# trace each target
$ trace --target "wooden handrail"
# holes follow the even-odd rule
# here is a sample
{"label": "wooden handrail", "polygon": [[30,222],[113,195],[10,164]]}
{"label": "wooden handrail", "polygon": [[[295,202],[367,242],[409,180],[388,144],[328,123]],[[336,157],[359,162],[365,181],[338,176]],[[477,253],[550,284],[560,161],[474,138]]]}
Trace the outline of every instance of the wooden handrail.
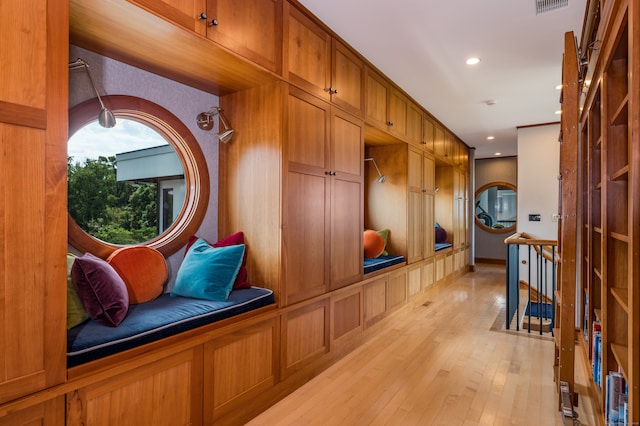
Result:
{"label": "wooden handrail", "polygon": [[523,232],[519,232],[521,233],[516,233],[511,236],[506,238],[504,241],[505,244],[527,245],[540,246],[557,246],[557,240],[548,240],[538,239],[530,234]]}

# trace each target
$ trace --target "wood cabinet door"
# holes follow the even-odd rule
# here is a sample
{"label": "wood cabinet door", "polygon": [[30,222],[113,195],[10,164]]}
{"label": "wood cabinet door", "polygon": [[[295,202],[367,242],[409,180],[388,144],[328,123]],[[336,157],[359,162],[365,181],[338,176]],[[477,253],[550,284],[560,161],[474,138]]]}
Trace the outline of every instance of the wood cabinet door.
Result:
{"label": "wood cabinet door", "polygon": [[421,146],[423,132],[422,128],[423,124],[423,113],[421,109],[415,104],[410,101],[407,104],[407,119],[406,138],[407,142],[417,146]]}
{"label": "wood cabinet door", "polygon": [[389,82],[379,74],[370,68],[365,68],[365,117],[367,121],[382,129],[387,130],[388,115],[387,111],[390,93],[390,89]]}
{"label": "wood cabinet door", "polygon": [[347,47],[338,41],[334,39],[332,45],[332,60],[331,101],[358,116],[362,116],[364,98],[363,93],[363,87],[364,65],[363,60]]}
{"label": "wood cabinet door", "polygon": [[435,161],[429,154],[424,154],[422,158],[423,162],[422,172],[423,174],[423,182],[424,188],[422,202],[422,223],[423,231],[422,233],[424,242],[423,247],[423,258],[427,259],[435,254],[434,200],[435,180]]}
{"label": "wood cabinet door", "polygon": [[413,263],[422,259],[423,245],[424,238],[423,237],[422,201],[423,193],[423,152],[414,148],[408,148],[408,218],[408,224],[407,259],[408,263]]}
{"label": "wood cabinet door", "polygon": [[403,139],[407,137],[407,113],[409,105],[409,101],[402,93],[397,90],[392,88],[390,92],[388,110],[389,132]]}
{"label": "wood cabinet door", "polygon": [[363,268],[363,248],[362,244],[363,216],[363,173],[364,139],[363,122],[359,119],[341,111],[336,108],[332,108],[331,131],[331,154],[332,158],[331,191],[331,289],[339,288],[361,279]]}
{"label": "wood cabinet door", "polygon": [[423,122],[423,126],[422,131],[423,129],[422,141],[423,149],[429,152],[433,152],[434,150],[435,127],[434,123],[430,117],[425,116]]}
{"label": "wood cabinet door", "polygon": [[330,212],[329,178],[330,168],[329,146],[330,130],[330,109],[327,103],[296,88],[291,88],[287,103],[285,146],[286,171],[283,194],[283,260],[285,299],[288,305],[326,292],[329,285],[328,267]]}
{"label": "wood cabinet door", "polygon": [[207,20],[206,0],[129,0],[130,2],[138,5],[172,22],[196,33],[204,35],[206,31]]}
{"label": "wood cabinet door", "polygon": [[284,77],[292,83],[301,87],[307,91],[326,100],[330,99],[329,91],[331,75],[331,37],[318,25],[294,7],[287,3],[285,10],[284,35]]}
{"label": "wood cabinet door", "polygon": [[244,57],[269,70],[279,73],[282,61],[282,0],[207,0],[207,37]]}
{"label": "wood cabinet door", "polygon": [[0,63],[4,64],[0,81],[0,223],[0,404],[63,382],[66,377],[65,345],[66,341],[66,275],[65,256],[67,249],[67,158],[66,154],[68,93],[67,71],[68,67],[68,5],[64,2],[51,2],[40,0],[25,0],[21,2],[3,2],[0,18],[0,39],[4,40],[0,53]]}
{"label": "wood cabinet door", "polygon": [[437,157],[443,160],[447,158],[448,152],[448,146],[447,148],[448,141],[446,136],[446,132],[444,128],[438,124],[435,124],[434,135],[434,152]]}

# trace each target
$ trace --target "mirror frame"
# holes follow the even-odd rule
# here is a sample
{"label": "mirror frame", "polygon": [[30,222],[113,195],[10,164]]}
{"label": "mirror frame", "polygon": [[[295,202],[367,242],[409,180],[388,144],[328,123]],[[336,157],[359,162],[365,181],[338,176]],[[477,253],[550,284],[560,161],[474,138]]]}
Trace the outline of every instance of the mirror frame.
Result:
{"label": "mirror frame", "polygon": [[482,222],[478,218],[475,212],[475,205],[479,195],[486,190],[492,187],[497,186],[503,186],[509,188],[513,190],[517,193],[517,187],[513,184],[506,182],[499,181],[495,181],[486,184],[477,189],[475,193],[473,214],[476,225],[481,229],[486,232],[494,234],[501,234],[505,233],[514,232],[517,227],[517,223],[516,223],[509,227],[500,229],[492,228],[487,226]]}
{"label": "mirror frame", "polygon": [[[150,240],[139,244],[155,248],[167,257],[186,245],[190,237],[196,233],[204,218],[208,205],[210,191],[209,174],[205,158],[197,141],[187,126],[171,112],[153,102],[140,98],[124,95],[107,95],[101,97],[107,108],[111,110],[117,118],[124,118],[137,121],[154,129],[170,143],[176,151],[181,161],[185,175],[186,187],[185,201],[180,213],[171,226],[161,234]],[[124,246],[106,242],[93,237],[77,225],[74,219],[68,213],[68,244],[82,252],[88,252],[105,259],[115,250]],[[97,113],[101,109],[97,98],[92,98],[69,109],[69,124],[68,139],[80,128],[97,119]]]}

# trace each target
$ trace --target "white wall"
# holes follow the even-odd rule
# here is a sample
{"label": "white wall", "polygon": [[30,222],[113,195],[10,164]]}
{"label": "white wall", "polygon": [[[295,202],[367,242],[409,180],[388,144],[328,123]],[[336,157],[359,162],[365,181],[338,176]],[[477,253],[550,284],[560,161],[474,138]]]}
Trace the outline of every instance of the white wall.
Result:
{"label": "white wall", "polygon": [[[552,217],[558,212],[558,203],[559,183],[557,178],[559,174],[559,162],[560,146],[558,140],[560,128],[558,123],[549,125],[523,128],[518,129],[518,184],[517,231],[527,233],[539,239],[557,240],[558,234],[558,224]],[[527,249],[521,245],[520,254],[520,280],[528,282],[534,289],[537,285],[535,251],[531,257],[531,278],[529,278],[529,268],[521,261],[526,261],[528,257]],[[547,272],[547,286],[542,285],[541,291],[550,297],[552,293],[551,281],[553,272],[552,266],[549,262]],[[540,214],[541,222],[529,221],[529,214]]]}
{"label": "white wall", "polygon": [[[517,180],[518,184],[517,231],[531,234],[542,239],[557,239],[557,222],[553,220],[553,216],[558,210],[558,197],[559,183],[557,178],[559,174],[559,144],[558,139],[560,127],[558,123],[549,125],[523,128],[518,129],[518,153]],[[541,214],[541,222],[529,222],[529,214]]]}

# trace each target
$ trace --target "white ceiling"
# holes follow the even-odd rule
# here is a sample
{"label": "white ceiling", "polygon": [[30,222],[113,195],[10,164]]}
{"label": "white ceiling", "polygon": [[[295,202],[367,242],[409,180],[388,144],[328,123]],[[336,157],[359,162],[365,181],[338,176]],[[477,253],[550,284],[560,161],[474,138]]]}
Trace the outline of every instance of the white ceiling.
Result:
{"label": "white ceiling", "polygon": [[[561,67],[564,33],[571,30],[579,40],[587,0],[570,0],[567,7],[536,15],[536,0],[298,0],[306,7],[471,147],[476,147],[476,158],[489,158],[499,151],[504,156],[517,155],[517,127],[555,122],[559,122],[559,91],[554,88],[561,83]],[[481,62],[474,66],[465,65],[466,59],[472,56],[481,57]],[[495,105],[487,106],[487,100],[495,100]],[[493,141],[486,140],[489,135],[496,136]]]}

